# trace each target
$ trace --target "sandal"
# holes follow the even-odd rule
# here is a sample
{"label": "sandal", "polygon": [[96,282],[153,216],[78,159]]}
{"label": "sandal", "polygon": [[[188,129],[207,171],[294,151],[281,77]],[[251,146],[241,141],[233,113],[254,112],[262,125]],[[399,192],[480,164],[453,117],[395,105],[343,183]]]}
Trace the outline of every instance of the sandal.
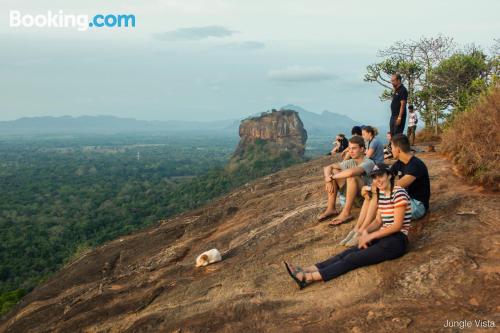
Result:
{"label": "sandal", "polygon": [[[300,267],[296,267],[296,268],[293,273],[286,261],[284,261],[285,266],[287,270],[287,271],[294,281],[296,282],[300,289],[301,290],[306,287],[309,283],[306,280],[306,273]],[[302,273],[303,275],[303,279],[301,280],[297,278],[297,273]]]}
{"label": "sandal", "polygon": [[336,210],[335,212],[325,215],[321,217],[321,216],[322,215],[318,216],[318,222],[321,222],[326,220],[335,215],[338,215],[338,213]]}
{"label": "sandal", "polygon": [[333,219],[328,225],[328,226],[333,228],[345,223],[352,221],[355,218],[351,215],[349,215],[349,216],[342,220],[337,218]]}

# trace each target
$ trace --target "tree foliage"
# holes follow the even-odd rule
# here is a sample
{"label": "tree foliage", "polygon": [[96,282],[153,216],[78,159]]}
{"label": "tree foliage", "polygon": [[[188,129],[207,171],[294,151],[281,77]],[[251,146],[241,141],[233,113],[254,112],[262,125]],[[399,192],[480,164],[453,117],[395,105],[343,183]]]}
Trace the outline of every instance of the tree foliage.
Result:
{"label": "tree foliage", "polygon": [[383,101],[391,98],[392,88],[390,81],[390,76],[395,73],[400,73],[408,90],[408,103],[415,105],[427,127],[434,127],[436,134],[440,122],[456,113],[464,110],[476,100],[478,95],[495,81],[499,71],[498,42],[497,40],[492,48],[492,54],[489,58],[479,47],[473,45],[459,51],[452,38],[440,35],[436,37],[423,37],[418,40],[399,41],[377,53],[381,61],[367,66],[367,71],[364,79],[368,82],[375,82],[382,86],[383,90],[380,99]]}
{"label": "tree foliage", "polygon": [[6,311],[23,295],[63,265],[100,244],[149,225],[180,212],[193,209],[253,179],[275,171],[296,161],[285,153],[274,159],[258,158],[231,173],[224,168],[236,144],[236,139],[216,138],[185,139],[149,137],[145,138],[113,136],[107,137],[64,139],[0,140],[0,183],[2,187],[0,194],[0,285],[2,311]]}

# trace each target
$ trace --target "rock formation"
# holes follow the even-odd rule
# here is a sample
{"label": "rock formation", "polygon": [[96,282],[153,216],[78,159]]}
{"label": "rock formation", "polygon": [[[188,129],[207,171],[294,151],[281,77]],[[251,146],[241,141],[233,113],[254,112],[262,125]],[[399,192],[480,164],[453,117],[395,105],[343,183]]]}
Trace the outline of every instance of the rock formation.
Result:
{"label": "rock formation", "polygon": [[[300,265],[318,262],[344,249],[338,242],[353,227],[352,222],[333,229],[315,219],[326,204],[322,168],[332,161],[327,157],[300,164],[254,181],[199,209],[179,215],[140,232],[117,239],[100,247],[69,264],[25,297],[0,323],[0,332],[439,332],[459,331],[444,327],[446,321],[470,320],[478,332],[474,319],[488,325],[500,325],[500,246],[499,196],[468,185],[451,171],[451,164],[436,153],[418,153],[430,170],[432,191],[430,215],[414,224],[410,252],[401,258],[353,271],[327,283],[318,283],[300,291],[284,270],[282,261],[287,260]],[[194,268],[197,254],[212,248],[221,250],[223,261],[201,268]]]}
{"label": "rock formation", "polygon": [[284,110],[279,111],[274,110],[267,112],[258,117],[254,117],[248,118],[242,121],[239,127],[239,131],[240,141],[229,164],[233,166],[238,163],[253,161],[260,158],[271,159],[279,157],[282,152],[288,152],[293,158],[300,159],[304,154],[307,137],[307,133],[299,116],[296,111]]}

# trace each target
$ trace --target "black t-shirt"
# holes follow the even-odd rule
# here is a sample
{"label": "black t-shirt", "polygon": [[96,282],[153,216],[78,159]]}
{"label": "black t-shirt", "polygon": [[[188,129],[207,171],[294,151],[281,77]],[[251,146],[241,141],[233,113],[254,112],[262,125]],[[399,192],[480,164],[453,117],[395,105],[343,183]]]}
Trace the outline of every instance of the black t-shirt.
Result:
{"label": "black t-shirt", "polygon": [[391,168],[392,173],[400,178],[401,178],[405,175],[411,175],[416,178],[410,185],[407,189],[406,189],[411,199],[415,199],[423,203],[427,210],[429,209],[430,189],[430,181],[427,167],[418,157],[413,156],[407,164],[405,164],[399,160],[394,163]]}
{"label": "black t-shirt", "polygon": [[[407,101],[408,97],[408,93],[406,88],[401,84],[397,90],[393,92],[392,96],[391,109],[391,115],[393,116],[397,116],[399,115],[400,107],[400,102],[403,100]],[[408,103],[405,103],[404,114],[406,113],[406,104]]]}
{"label": "black t-shirt", "polygon": [[340,140],[339,152],[343,152],[348,146],[348,141],[345,137]]}

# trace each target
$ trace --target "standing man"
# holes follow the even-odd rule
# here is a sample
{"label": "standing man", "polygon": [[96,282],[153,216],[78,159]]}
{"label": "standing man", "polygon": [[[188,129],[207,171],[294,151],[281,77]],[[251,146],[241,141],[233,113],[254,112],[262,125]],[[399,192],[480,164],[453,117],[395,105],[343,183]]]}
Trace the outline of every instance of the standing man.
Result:
{"label": "standing man", "polygon": [[409,139],[412,146],[414,145],[416,130],[418,119],[417,115],[412,104],[408,107],[409,113],[407,135]]}
{"label": "standing man", "polygon": [[391,105],[390,131],[392,136],[403,133],[406,119],[406,106],[408,95],[407,89],[401,84],[402,76],[398,73],[396,73],[391,76],[391,82],[393,86],[394,90]]}

